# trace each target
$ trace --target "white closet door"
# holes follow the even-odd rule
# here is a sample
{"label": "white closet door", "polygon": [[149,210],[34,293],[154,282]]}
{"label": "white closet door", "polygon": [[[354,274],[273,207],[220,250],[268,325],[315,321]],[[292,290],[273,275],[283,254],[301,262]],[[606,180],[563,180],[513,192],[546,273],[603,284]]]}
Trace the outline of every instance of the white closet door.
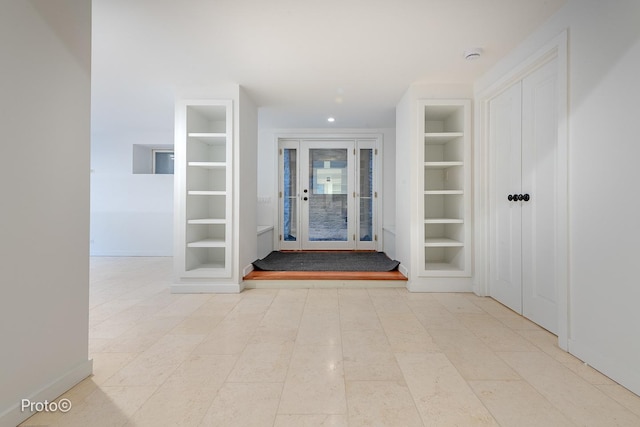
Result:
{"label": "white closet door", "polygon": [[491,171],[491,209],[492,217],[490,233],[492,237],[491,264],[490,271],[491,278],[490,291],[491,296],[518,313],[522,312],[521,230],[522,226],[520,202],[508,201],[508,195],[521,194],[521,83],[512,86],[499,96],[490,101],[490,136],[492,154]]}
{"label": "white closet door", "polygon": [[558,323],[557,284],[557,257],[556,236],[558,227],[556,214],[558,205],[557,190],[558,172],[557,151],[557,85],[556,60],[548,63],[525,78],[522,83],[522,193],[530,194],[529,202],[520,202],[522,215],[522,245],[523,315],[552,332],[557,333]]}
{"label": "white closet door", "polygon": [[[541,67],[489,102],[490,128],[489,134],[492,154],[491,173],[491,225],[490,294],[498,301],[552,332],[557,333],[558,325],[557,238],[558,228],[557,209],[559,201],[557,187],[559,168],[557,157],[557,69],[555,59]],[[510,200],[515,194],[525,199]]]}

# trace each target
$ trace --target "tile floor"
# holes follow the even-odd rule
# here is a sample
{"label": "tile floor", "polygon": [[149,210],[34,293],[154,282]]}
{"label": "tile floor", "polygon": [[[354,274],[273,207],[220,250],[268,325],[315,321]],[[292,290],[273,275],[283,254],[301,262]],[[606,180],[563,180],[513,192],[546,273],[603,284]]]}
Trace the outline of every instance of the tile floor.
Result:
{"label": "tile floor", "polygon": [[96,258],[91,261],[90,357],[94,359],[94,374],[63,395],[74,405],[68,413],[39,413],[22,424],[26,426],[374,426],[640,426],[640,398],[557,347],[555,337],[491,299],[467,294],[412,294],[401,288],[342,289],[251,289],[237,295],[172,295],[168,291],[171,275],[171,260],[166,258]]}

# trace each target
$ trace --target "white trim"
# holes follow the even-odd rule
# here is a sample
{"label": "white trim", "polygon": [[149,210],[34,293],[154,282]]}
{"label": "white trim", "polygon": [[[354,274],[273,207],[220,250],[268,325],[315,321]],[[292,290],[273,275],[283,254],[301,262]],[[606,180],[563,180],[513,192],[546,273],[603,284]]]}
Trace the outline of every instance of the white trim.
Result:
{"label": "white trim", "polygon": [[409,276],[409,271],[405,265],[401,264],[398,267],[399,272],[404,276],[408,278]]}
{"label": "white trim", "polygon": [[91,251],[90,254],[91,257],[173,257],[173,252],[161,251],[122,251],[100,250],[95,251]]}
{"label": "white trim", "polygon": [[274,226],[264,225],[266,226],[259,226],[261,225],[257,226],[257,234],[258,236],[268,232],[274,229]]}
{"label": "white trim", "polygon": [[557,57],[558,71],[558,137],[557,144],[559,164],[564,165],[564,170],[558,170],[558,200],[566,202],[558,204],[557,215],[559,227],[557,235],[558,263],[556,274],[558,286],[558,343],[561,348],[567,350],[569,339],[569,241],[568,192],[568,64],[568,35],[566,29],[536,52],[492,84],[475,92],[475,119],[474,174],[474,231],[475,273],[472,290],[477,294],[483,296],[489,295],[489,211],[489,182],[488,111],[488,102],[510,86],[552,59]]}
{"label": "white trim", "polygon": [[[83,380],[91,375],[93,371],[93,362],[91,359],[82,362],[77,365],[30,395],[22,397],[32,402],[36,402],[53,401]],[[16,403],[0,415],[0,425],[5,426],[14,426],[19,424],[28,418],[35,414],[35,412],[21,410],[21,401]],[[72,405],[77,402],[71,402]]]}
{"label": "white trim", "polygon": [[[627,365],[619,363],[620,362],[599,352],[592,345],[583,346],[584,341],[569,339],[568,345],[571,349],[571,353],[582,361],[587,360],[591,361],[591,366],[596,367],[598,371],[605,373],[605,375],[631,391],[640,390],[640,371],[636,369],[629,370]],[[633,339],[631,336],[629,339]]]}
{"label": "white trim", "polygon": [[407,289],[411,292],[470,292],[472,282],[470,277],[420,277],[418,278],[410,279],[407,285]]}
{"label": "white trim", "polygon": [[249,264],[245,266],[242,271],[242,276],[243,278],[253,271],[254,269],[254,268],[253,264]]}
{"label": "white trim", "polygon": [[243,288],[240,284],[232,283],[196,283],[192,284],[172,284],[169,291],[173,294],[209,293],[240,293]]}
{"label": "white trim", "polygon": [[[156,168],[156,154],[159,153],[169,153],[174,155],[174,161],[175,159],[175,155],[174,150],[173,148],[169,149],[163,148],[151,148],[152,164],[152,174],[157,175]],[[175,174],[175,169],[174,168],[174,173],[171,175]]]}

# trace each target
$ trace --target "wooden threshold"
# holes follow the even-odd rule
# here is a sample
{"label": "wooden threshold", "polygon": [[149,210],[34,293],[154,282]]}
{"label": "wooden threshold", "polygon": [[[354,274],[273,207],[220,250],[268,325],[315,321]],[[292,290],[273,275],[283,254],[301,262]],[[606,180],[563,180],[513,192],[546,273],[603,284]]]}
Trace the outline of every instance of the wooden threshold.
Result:
{"label": "wooden threshold", "polygon": [[254,270],[244,277],[244,280],[394,280],[407,281],[407,278],[398,271],[380,272],[369,272],[315,271],[262,271]]}

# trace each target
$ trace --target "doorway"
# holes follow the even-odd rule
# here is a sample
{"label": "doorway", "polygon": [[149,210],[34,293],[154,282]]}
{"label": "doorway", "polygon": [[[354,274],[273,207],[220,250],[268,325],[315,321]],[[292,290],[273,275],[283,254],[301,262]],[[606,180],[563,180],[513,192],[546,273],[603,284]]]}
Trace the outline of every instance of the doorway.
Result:
{"label": "doorway", "polygon": [[278,192],[279,204],[279,225],[278,248],[282,250],[378,250],[378,172],[377,159],[379,138],[337,138],[278,139],[279,185]]}
{"label": "doorway", "polygon": [[558,179],[557,140],[557,59],[553,59],[529,74],[489,102],[489,142],[492,154],[491,163],[491,210],[493,220],[491,230],[491,274],[490,291],[492,297],[555,334],[558,333],[558,285],[556,276],[558,220],[556,216],[557,204],[561,202],[557,196]]}
{"label": "doorway", "polygon": [[563,32],[495,82],[476,94],[479,142],[476,147],[476,166],[478,171],[475,182],[476,200],[476,259],[477,293],[493,297],[499,301],[558,335],[558,346],[566,350],[568,346],[568,219],[567,82],[567,33]]}

